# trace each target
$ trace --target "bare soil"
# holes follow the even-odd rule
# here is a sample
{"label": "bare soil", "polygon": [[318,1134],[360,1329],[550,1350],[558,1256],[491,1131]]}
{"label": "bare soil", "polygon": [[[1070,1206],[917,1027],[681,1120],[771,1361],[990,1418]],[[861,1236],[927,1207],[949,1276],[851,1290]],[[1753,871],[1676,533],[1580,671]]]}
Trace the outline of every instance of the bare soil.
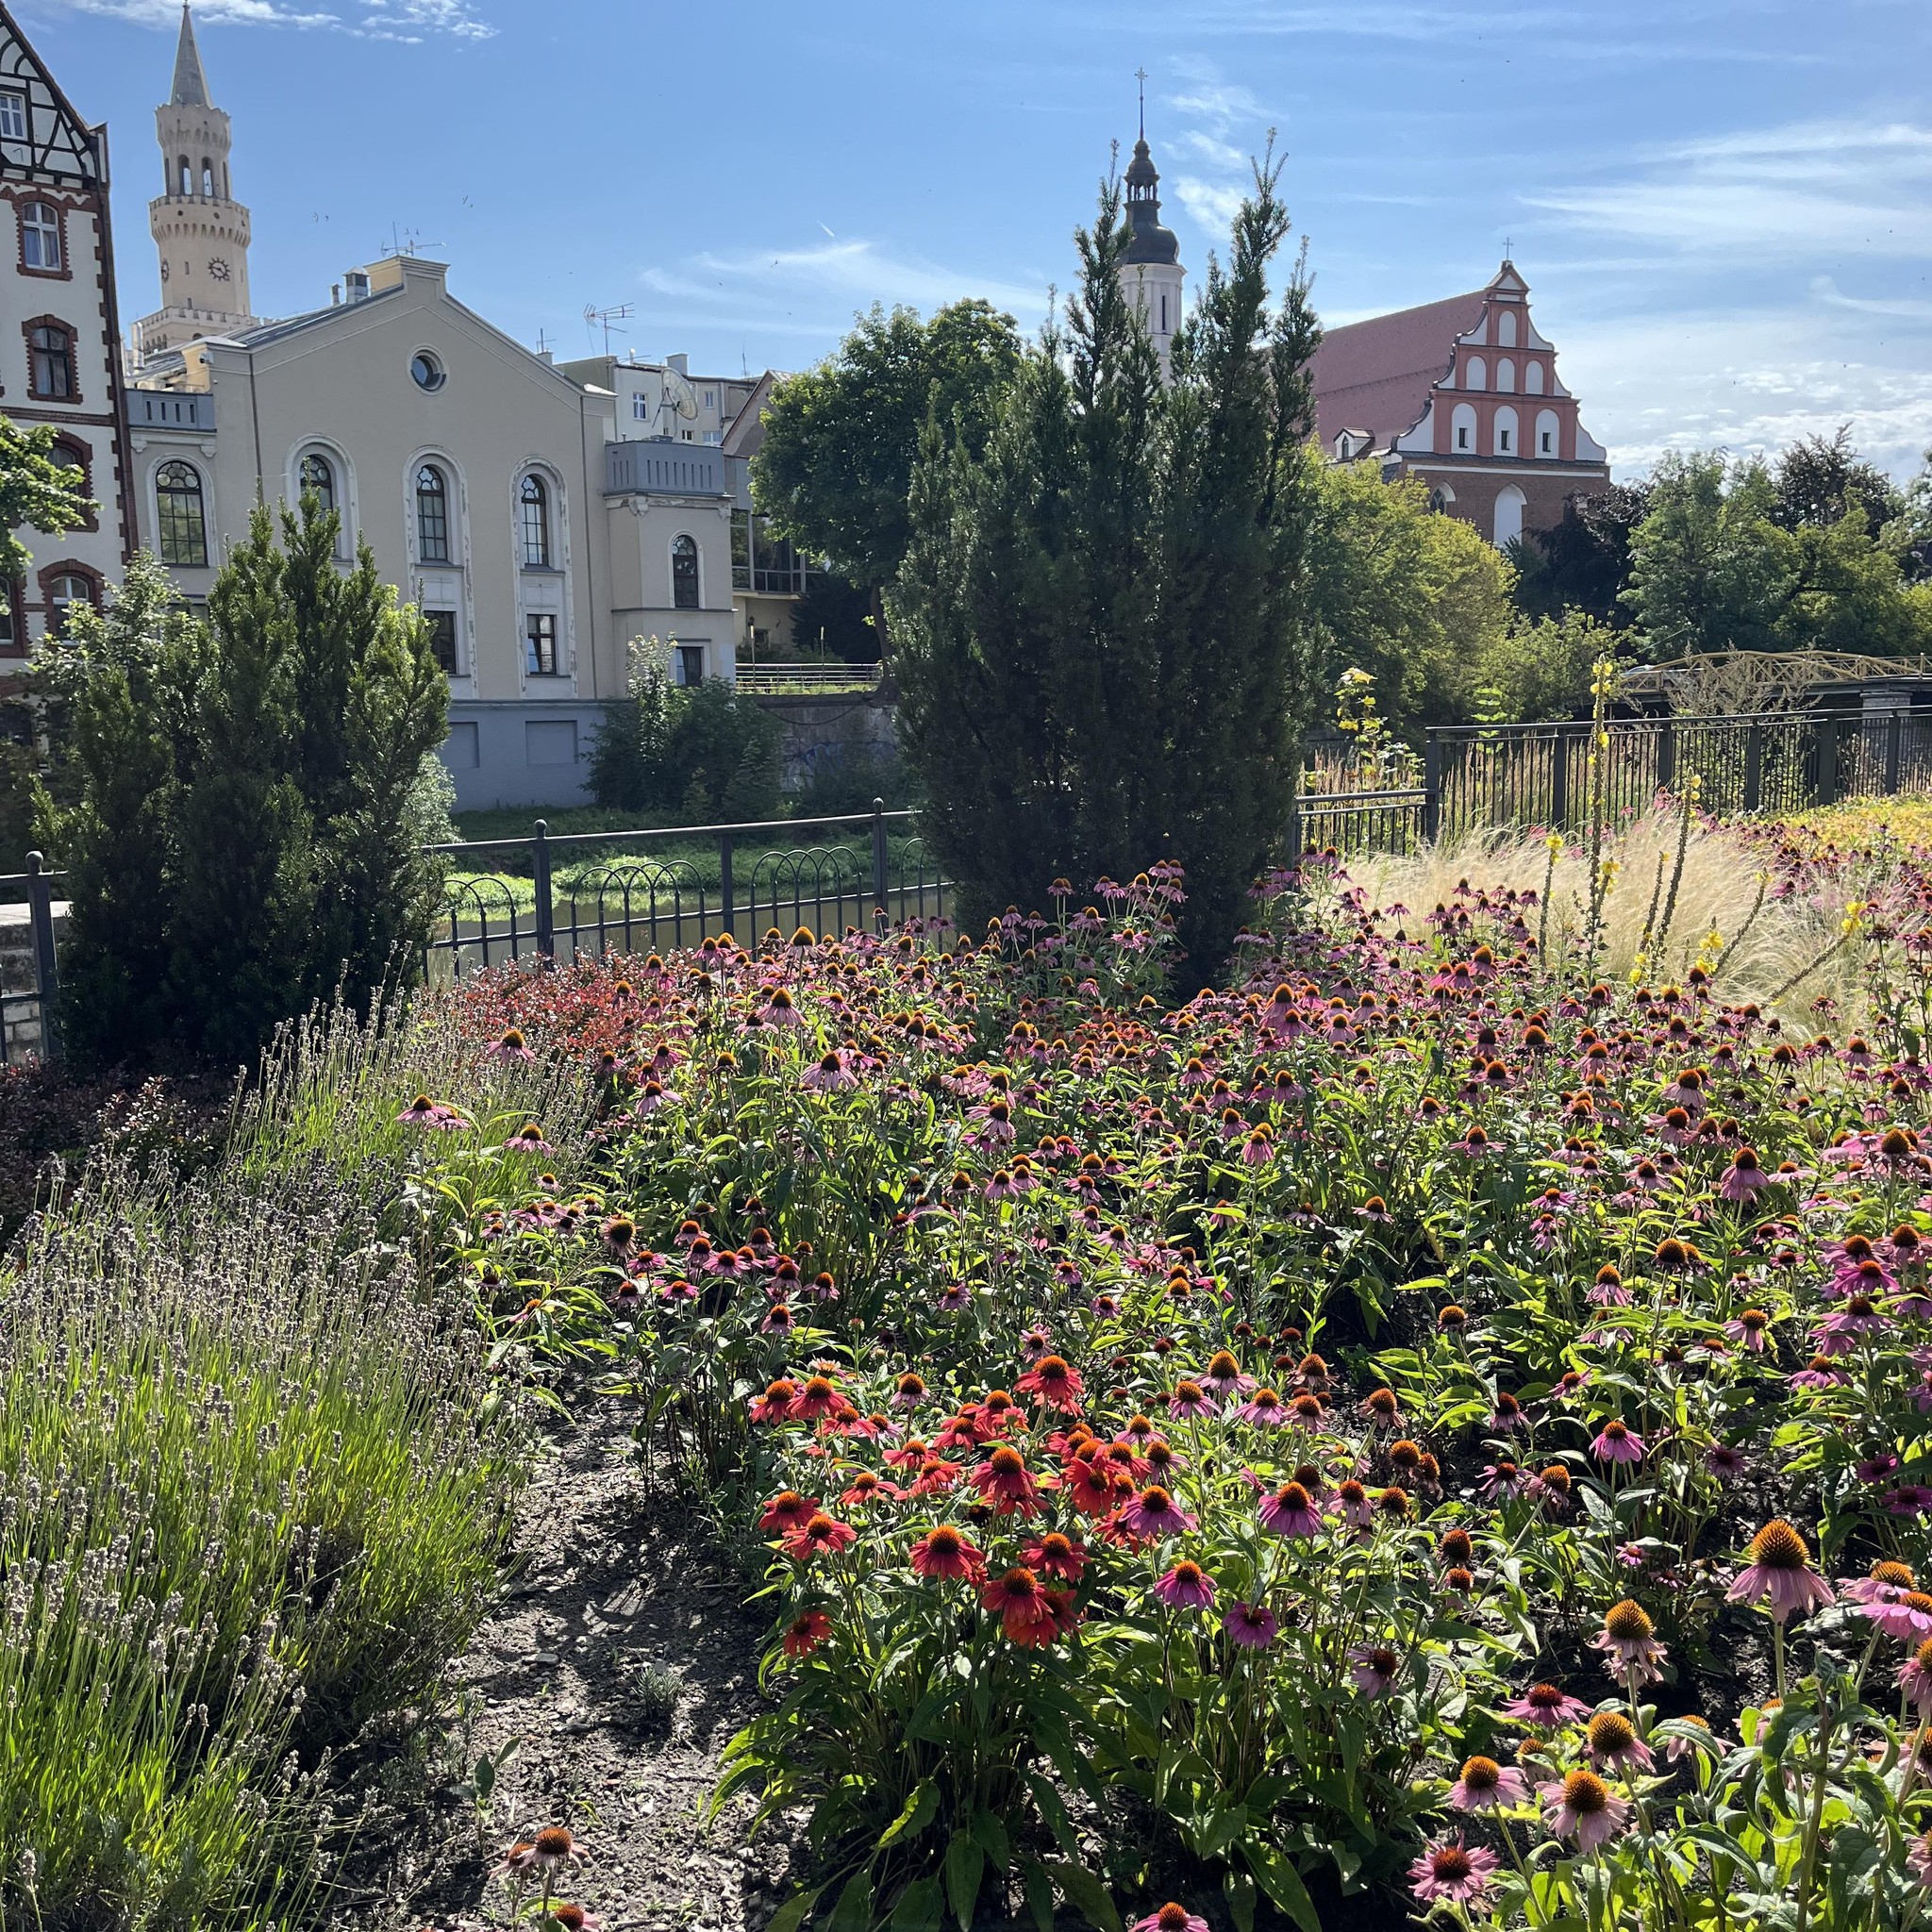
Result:
{"label": "bare soil", "polygon": [[[726,1744],[755,1712],[762,1620],[743,1607],[744,1587],[687,1504],[647,1486],[621,1416],[586,1396],[575,1422],[560,1426],[520,1502],[499,1603],[451,1672],[456,1715],[433,1753],[435,1791],[387,1887],[390,1924],[415,1932],[475,1932],[510,1923],[510,1898],[495,1869],[507,1848],[547,1825],[567,1825],[585,1856],[564,1890],[611,1932],[758,1932],[786,1896],[789,1852],[779,1834],[745,1846],[749,1803],[733,1803],[713,1824],[704,1819]],[[483,1799],[472,1792],[475,1761],[508,1752],[492,1790]]]}

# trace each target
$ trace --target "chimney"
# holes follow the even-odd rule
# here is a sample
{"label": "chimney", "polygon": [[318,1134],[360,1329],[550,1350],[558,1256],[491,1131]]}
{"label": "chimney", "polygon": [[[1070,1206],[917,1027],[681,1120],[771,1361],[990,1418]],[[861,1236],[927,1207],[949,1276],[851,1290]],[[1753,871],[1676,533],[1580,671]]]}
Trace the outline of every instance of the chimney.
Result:
{"label": "chimney", "polygon": [[370,278],[366,271],[353,270],[345,273],[344,283],[347,293],[347,300],[351,305],[367,299],[370,291]]}
{"label": "chimney", "polygon": [[666,366],[681,375],[688,377],[688,355],[681,353],[665,357]]}
{"label": "chimney", "polygon": [[331,306],[340,306],[341,299],[341,287],[340,283],[331,284]]}

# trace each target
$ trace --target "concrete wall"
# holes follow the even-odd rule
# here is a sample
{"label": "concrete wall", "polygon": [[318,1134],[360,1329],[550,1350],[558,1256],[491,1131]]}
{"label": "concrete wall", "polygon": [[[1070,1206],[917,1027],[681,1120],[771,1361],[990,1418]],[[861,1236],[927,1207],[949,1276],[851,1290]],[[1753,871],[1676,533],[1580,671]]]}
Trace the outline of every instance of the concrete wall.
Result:
{"label": "concrete wall", "polygon": [[572,806],[591,803],[588,785],[590,755],[604,714],[603,704],[544,705],[541,709],[519,701],[452,700],[449,708],[450,734],[440,753],[456,785],[458,809],[481,809],[503,806]]}
{"label": "concrete wall", "polygon": [[779,718],[785,728],[783,788],[788,793],[802,789],[816,767],[843,758],[854,751],[887,759],[896,752],[895,715],[892,700],[885,691],[869,693],[834,697],[778,695],[761,696],[758,702]]}

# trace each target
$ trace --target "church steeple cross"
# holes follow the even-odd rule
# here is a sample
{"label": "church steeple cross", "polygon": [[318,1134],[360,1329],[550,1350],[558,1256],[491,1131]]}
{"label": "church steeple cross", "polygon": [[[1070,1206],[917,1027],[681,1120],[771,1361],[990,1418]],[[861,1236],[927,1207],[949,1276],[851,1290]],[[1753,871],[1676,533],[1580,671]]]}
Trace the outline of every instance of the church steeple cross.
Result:
{"label": "church steeple cross", "polygon": [[1136,77],[1139,84],[1140,106],[1139,109],[1140,138],[1144,142],[1145,134],[1144,101],[1145,92],[1145,82],[1148,77],[1146,70],[1142,67],[1136,70]]}

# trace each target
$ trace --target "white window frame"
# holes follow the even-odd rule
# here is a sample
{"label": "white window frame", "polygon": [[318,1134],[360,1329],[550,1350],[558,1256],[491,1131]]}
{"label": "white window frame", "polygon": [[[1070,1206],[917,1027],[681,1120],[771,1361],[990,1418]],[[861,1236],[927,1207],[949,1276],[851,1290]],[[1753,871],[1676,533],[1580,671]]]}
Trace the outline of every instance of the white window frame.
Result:
{"label": "white window frame", "polygon": [[[39,199],[21,203],[22,262],[27,269],[49,273],[60,273],[65,269],[64,240],[60,211],[52,204]],[[32,260],[30,243],[37,241],[44,256],[50,253],[52,259]]]}
{"label": "white window frame", "polygon": [[30,139],[26,94],[17,90],[0,90],[0,141],[25,142]]}

